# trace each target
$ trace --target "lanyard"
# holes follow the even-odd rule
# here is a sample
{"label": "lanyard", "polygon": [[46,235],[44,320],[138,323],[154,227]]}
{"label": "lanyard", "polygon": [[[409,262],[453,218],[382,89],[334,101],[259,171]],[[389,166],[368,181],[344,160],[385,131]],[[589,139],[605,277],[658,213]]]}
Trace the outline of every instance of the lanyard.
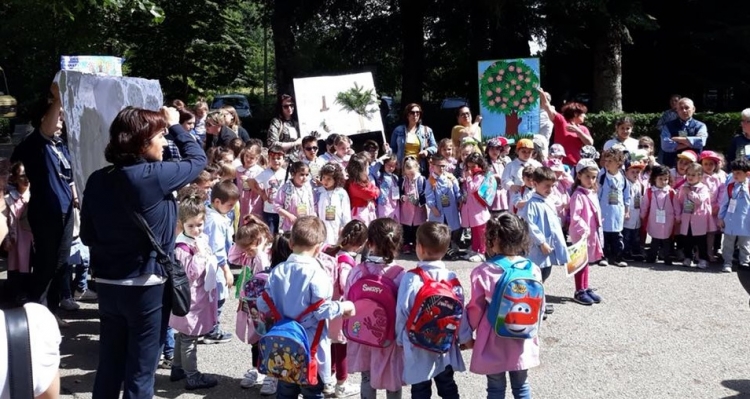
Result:
{"label": "lanyard", "polygon": [[652,189],[653,194],[654,192],[654,203],[656,204],[657,208],[659,211],[663,211],[665,208],[667,201],[669,197],[669,193],[667,190],[665,193],[665,197],[660,206],[658,199],[658,198],[655,194],[656,192],[661,191],[665,191],[663,190],[656,190]]}

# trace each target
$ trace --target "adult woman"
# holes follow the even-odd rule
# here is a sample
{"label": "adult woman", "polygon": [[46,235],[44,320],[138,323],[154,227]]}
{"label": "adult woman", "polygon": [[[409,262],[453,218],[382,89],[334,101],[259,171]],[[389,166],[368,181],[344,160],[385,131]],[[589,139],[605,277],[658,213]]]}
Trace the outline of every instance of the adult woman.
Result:
{"label": "adult woman", "polygon": [[[154,376],[170,311],[169,294],[165,294],[166,271],[157,261],[148,237],[134,221],[126,203],[146,221],[159,244],[167,254],[173,255],[176,235],[176,202],[172,193],[195,180],[206,165],[206,157],[199,145],[179,124],[179,114],[174,108],[164,108],[159,112],[129,107],[119,113],[110,127],[110,141],[105,150],[105,159],[114,165],[95,171],[88,180],[81,212],[81,239],[90,249],[90,265],[97,277],[100,320],[100,338],[99,361],[93,392],[93,399],[117,399],[124,382],[124,399],[153,398]],[[162,162],[167,127],[183,158],[178,162]]]}
{"label": "adult woman", "polygon": [[227,126],[227,113],[224,111],[218,110],[220,111],[211,111],[206,117],[205,127],[206,129],[206,141],[205,148],[208,150],[213,147],[226,147],[231,140],[238,137],[237,133],[236,133]]}
{"label": "adult woman", "polygon": [[295,107],[293,97],[287,94],[283,94],[279,98],[276,109],[277,117],[271,121],[268,131],[267,144],[269,148],[275,145],[279,145],[286,153],[290,153],[296,147],[300,146],[302,142],[302,136],[299,131],[299,126],[297,121],[293,118]]}
{"label": "adult woman", "polygon": [[580,159],[580,151],[583,146],[588,145],[593,145],[593,139],[586,126],[582,126],[587,112],[587,107],[583,104],[576,102],[570,102],[565,104],[561,110],[562,114],[558,113],[550,104],[544,91],[541,87],[537,89],[540,93],[541,107],[547,114],[549,119],[553,121],[555,136],[555,142],[562,145],[567,155],[563,159],[564,164],[574,167]]}
{"label": "adult woman", "polygon": [[422,173],[428,173],[427,162],[429,155],[435,154],[437,150],[437,146],[433,132],[431,128],[424,126],[421,122],[422,111],[421,106],[415,103],[411,103],[405,107],[403,116],[407,123],[396,127],[393,132],[391,137],[390,148],[397,156],[399,167],[403,165],[403,162],[406,157],[411,156],[420,159],[421,169]]}
{"label": "adult woman", "polygon": [[242,139],[243,143],[247,143],[250,139],[249,135],[246,129],[241,126],[241,120],[236,110],[233,106],[227,104],[227,105],[222,106],[221,110],[224,111],[225,121],[226,126],[231,130],[241,139]]}
{"label": "adult woman", "polygon": [[455,149],[459,148],[464,138],[469,138],[479,143],[481,142],[482,138],[481,128],[479,125],[482,119],[478,114],[473,125],[471,121],[471,112],[468,106],[463,106],[458,108],[456,114],[458,125],[454,126],[451,133],[451,139]]}

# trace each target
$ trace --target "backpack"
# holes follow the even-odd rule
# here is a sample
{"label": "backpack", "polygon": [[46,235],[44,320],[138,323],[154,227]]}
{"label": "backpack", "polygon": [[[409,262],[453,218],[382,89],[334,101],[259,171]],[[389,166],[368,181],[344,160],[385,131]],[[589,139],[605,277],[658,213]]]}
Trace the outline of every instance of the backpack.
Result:
{"label": "backpack", "polygon": [[387,348],[395,342],[396,330],[395,332],[396,307],[398,287],[393,281],[404,271],[401,267],[393,266],[383,275],[370,274],[364,264],[360,266],[365,273],[362,277],[352,284],[347,294],[347,299],[355,304],[356,315],[344,320],[343,328],[345,337],[349,340],[363,345],[380,348]]}
{"label": "backpack", "polygon": [[727,185],[727,194],[729,199],[732,199],[732,194],[735,186],[735,182],[733,181],[728,184]]}
{"label": "backpack", "polygon": [[487,315],[491,327],[500,338],[529,339],[537,336],[541,325],[545,295],[543,283],[533,274],[533,264],[527,258],[514,263],[502,256],[489,261],[504,270],[502,277],[496,284]]}
{"label": "backpack", "polygon": [[257,307],[257,301],[264,291],[266,286],[270,271],[266,270],[250,276],[240,283],[239,290],[239,305],[238,313],[242,313],[244,317],[237,317],[236,326],[236,334],[242,341],[248,344],[253,344],[257,343],[273,324],[273,319],[270,315],[260,312]]}
{"label": "backpack", "polygon": [[446,353],[454,344],[457,338],[464,308],[462,299],[457,292],[461,287],[460,282],[456,279],[438,281],[433,278],[421,268],[417,267],[409,272],[419,275],[424,284],[417,293],[413,305],[406,323],[406,330],[409,341],[416,347],[435,353]]}
{"label": "backpack", "polygon": [[325,320],[319,320],[314,337],[310,340],[306,330],[300,323],[301,319],[306,315],[313,312],[321,306],[325,301],[324,299],[312,304],[294,319],[283,317],[273,303],[267,291],[263,291],[262,296],[270,308],[274,318],[275,323],[259,341],[260,363],[258,369],[260,373],[291,384],[300,385],[318,385],[318,364],[316,355],[325,325]]}
{"label": "backpack", "polygon": [[483,180],[478,189],[474,194],[479,203],[485,207],[491,207],[494,202],[497,191],[497,181],[492,172],[487,172],[484,176]]}
{"label": "backpack", "polygon": [[347,264],[353,268],[356,267],[356,263],[352,256],[344,252],[342,252],[337,255],[336,260],[337,266],[336,274],[334,278],[334,292],[333,296],[334,300],[338,299],[342,297],[345,289],[345,280],[342,284],[340,273],[340,267],[337,267],[342,264],[342,263]]}

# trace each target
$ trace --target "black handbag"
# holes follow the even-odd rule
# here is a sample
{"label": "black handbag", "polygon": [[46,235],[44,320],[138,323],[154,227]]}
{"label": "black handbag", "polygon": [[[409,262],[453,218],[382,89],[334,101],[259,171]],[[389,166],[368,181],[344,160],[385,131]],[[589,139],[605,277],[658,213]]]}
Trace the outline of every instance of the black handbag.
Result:
{"label": "black handbag", "polygon": [[31,399],[34,397],[33,390],[33,380],[30,341],[28,321],[26,311],[24,307],[20,307],[4,311],[8,351],[8,382],[11,399]]}
{"label": "black handbag", "polygon": [[121,193],[120,197],[122,202],[134,223],[147,235],[156,254],[156,262],[162,265],[167,274],[168,278],[166,289],[171,291],[171,312],[176,316],[184,316],[189,313],[191,305],[191,293],[190,282],[182,265],[172,257],[167,255],[157,240],[148,224],[141,214],[134,209],[127,199],[120,180],[118,178],[118,183]]}

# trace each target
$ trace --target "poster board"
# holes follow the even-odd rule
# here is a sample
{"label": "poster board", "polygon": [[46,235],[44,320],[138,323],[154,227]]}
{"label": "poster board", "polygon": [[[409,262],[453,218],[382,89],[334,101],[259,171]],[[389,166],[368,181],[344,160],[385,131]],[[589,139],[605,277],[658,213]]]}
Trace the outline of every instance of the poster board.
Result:
{"label": "poster board", "polygon": [[122,67],[123,59],[119,57],[109,56],[61,56],[61,70],[69,70],[98,75],[117,76],[122,76]]}
{"label": "poster board", "polygon": [[588,265],[588,237],[584,236],[576,243],[568,247],[569,259],[568,263],[566,265],[566,276],[570,277],[574,275],[586,266]]}
{"label": "poster board", "polygon": [[[320,133],[321,139],[325,139],[329,134],[336,133],[351,136],[374,132],[379,132],[385,142],[384,129],[379,107],[379,103],[371,72],[354,74],[333,76],[326,76],[294,79],[294,84],[296,108],[302,136],[314,131]],[[355,93],[360,98],[358,112],[353,110],[340,101],[341,97]],[[366,104],[368,97],[371,103]]]}
{"label": "poster board", "polygon": [[87,74],[76,71],[63,71],[58,72],[55,80],[59,85],[68,137],[68,145],[70,150],[75,182],[82,197],[86,182],[91,173],[109,164],[104,157],[104,151],[109,141],[109,127],[119,111],[128,106],[133,106],[157,111],[163,105],[163,94],[158,81],[131,77],[104,76]]}
{"label": "poster board", "polygon": [[540,103],[538,89],[540,81],[540,65],[539,58],[526,58],[524,59],[513,59],[478,61],[479,96],[480,112],[483,118],[482,125],[482,133],[484,138],[502,136],[510,138],[524,137],[539,133],[540,125]]}

